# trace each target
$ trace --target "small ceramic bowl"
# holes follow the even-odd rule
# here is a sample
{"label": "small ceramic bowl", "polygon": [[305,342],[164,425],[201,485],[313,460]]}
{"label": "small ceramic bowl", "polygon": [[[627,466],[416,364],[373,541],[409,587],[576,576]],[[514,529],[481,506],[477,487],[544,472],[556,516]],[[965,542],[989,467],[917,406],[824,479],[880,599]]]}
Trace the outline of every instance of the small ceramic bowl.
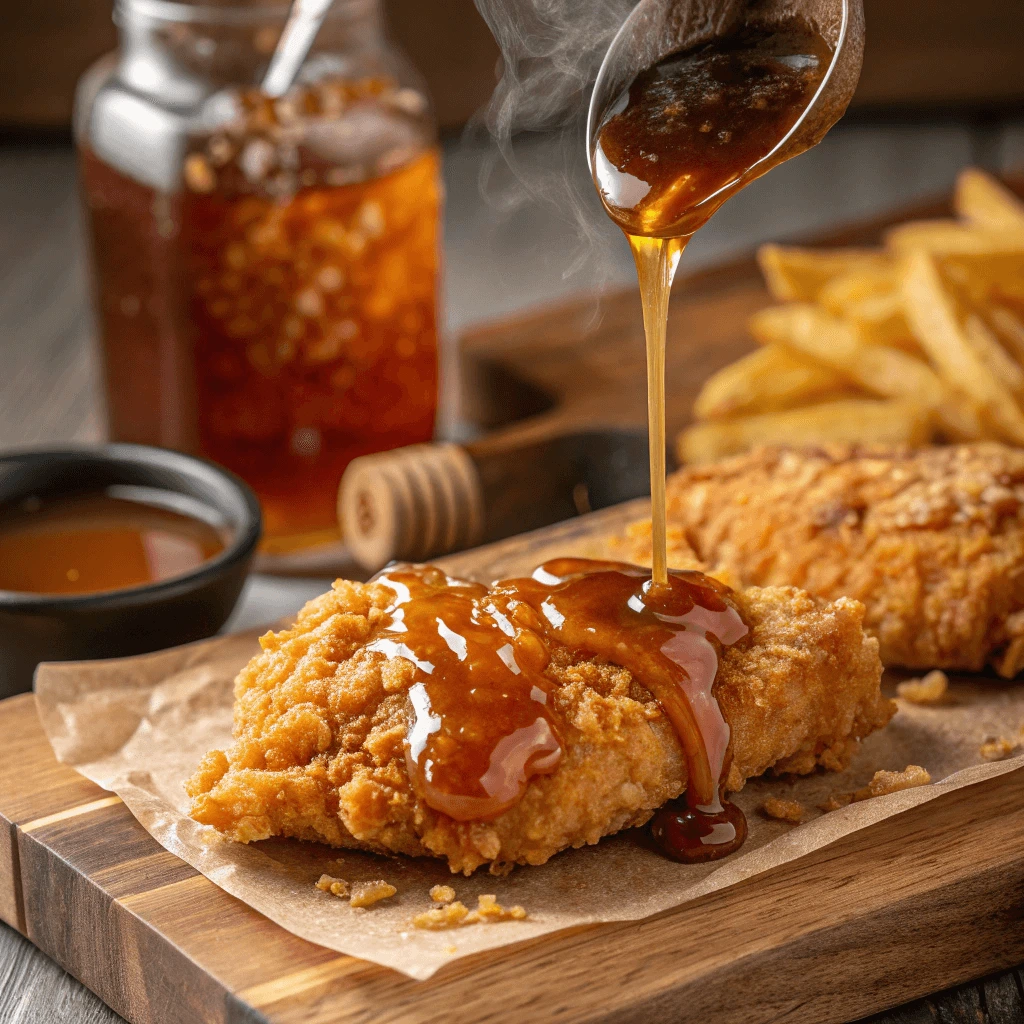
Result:
{"label": "small ceramic bowl", "polygon": [[261,534],[261,512],[255,495],[240,479],[214,464],[174,451],[127,444],[112,444],[98,447],[26,451],[0,457],[0,507],[35,495],[45,498],[101,490],[118,485],[155,488],[182,499],[183,505],[203,505],[229,538],[223,551],[190,573],[148,585],[84,595],[50,595],[0,590],[0,698],[30,689],[38,662],[129,656],[210,637],[226,622],[239,597]]}

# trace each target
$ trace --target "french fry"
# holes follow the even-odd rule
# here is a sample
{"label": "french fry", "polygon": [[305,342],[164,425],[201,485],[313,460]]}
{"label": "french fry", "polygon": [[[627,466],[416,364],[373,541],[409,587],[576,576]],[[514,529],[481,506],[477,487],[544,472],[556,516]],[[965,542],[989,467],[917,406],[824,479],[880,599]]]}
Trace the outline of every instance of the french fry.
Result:
{"label": "french fry", "polygon": [[786,443],[841,441],[880,443],[996,439],[1024,445],[1024,201],[986,172],[970,168],[959,175],[954,199],[955,219],[906,222],[888,231],[883,248],[825,250],[775,245],[764,245],[757,255],[769,291],[782,304],[757,313],[749,327],[762,349],[721,370],[707,382],[693,408],[698,422],[676,441],[682,458],[697,462],[746,448],[759,441]]}
{"label": "french fry", "polygon": [[948,387],[927,363],[901,350],[881,345],[867,345],[853,326],[838,318],[830,316],[811,304],[795,303],[760,311],[750,319],[750,330],[757,340],[769,340],[776,345],[785,344],[833,369],[874,396],[907,400],[934,411],[939,425],[947,436],[960,440],[975,440],[984,436],[984,427],[981,419],[962,398],[953,395]]}
{"label": "french fry", "polygon": [[951,220],[923,220],[899,225],[888,232],[885,237],[887,246],[897,255],[905,255],[921,250],[938,256],[968,254],[993,254],[1019,252],[1024,251],[1024,228],[991,229]]}
{"label": "french fry", "polygon": [[1024,445],[1024,417],[1010,390],[994,373],[960,323],[956,300],[946,289],[934,257],[925,251],[916,251],[908,257],[903,285],[903,291],[908,321],[921,346],[947,383],[977,403],[1003,439]]}
{"label": "french fry", "polygon": [[981,307],[996,303],[1009,301],[1024,304],[1024,250],[1017,252],[954,255],[945,257],[942,262],[943,269],[948,278],[956,283],[958,288],[972,304]]}
{"label": "french fry", "polygon": [[849,388],[846,378],[837,372],[794,353],[780,345],[766,345],[718,371],[705,382],[694,404],[694,416],[699,420],[720,418],[756,411],[764,412],[789,408],[841,393]]}
{"label": "french fry", "polygon": [[758,444],[800,445],[830,443],[851,443],[920,446],[932,437],[932,421],[929,411],[912,402],[843,399],[789,410],[697,424],[684,430],[677,441],[677,455],[681,462],[689,464],[707,462],[746,450]]}
{"label": "french fry", "polygon": [[990,440],[998,438],[998,433],[992,429],[981,407],[974,401],[947,385],[945,397],[942,402],[934,411],[936,424],[944,440],[951,442],[968,442],[986,439]]}
{"label": "french fry", "polygon": [[823,312],[816,306],[801,303],[765,309],[755,314],[749,322],[751,332],[758,341],[787,345],[844,375],[850,381],[877,396],[895,398],[905,397],[930,408],[936,408],[945,396],[946,390],[939,378],[925,362],[902,351],[885,346],[865,344],[857,331],[847,322]]}
{"label": "french fry", "polygon": [[910,352],[919,352],[920,350],[907,322],[903,307],[902,295],[897,291],[891,294],[865,298],[849,305],[841,314],[854,327],[865,344],[894,346]]}
{"label": "french fry", "polygon": [[975,312],[968,316],[964,325],[964,335],[978,357],[991,373],[1002,385],[1019,399],[1024,393],[1024,371],[1008,354],[994,334]]}
{"label": "french fry", "polygon": [[884,252],[862,249],[810,249],[769,244],[759,247],[757,258],[768,288],[773,297],[781,301],[810,301],[816,299],[823,286],[835,278],[855,273],[883,272],[892,267],[891,259]]}
{"label": "french fry", "polygon": [[989,323],[1006,349],[1010,352],[1019,363],[1024,363],[1024,319],[1012,311],[1002,306],[992,306],[987,312]]}
{"label": "french fry", "polygon": [[895,263],[880,267],[867,267],[841,274],[822,285],[815,300],[822,308],[836,316],[844,316],[863,332],[865,340],[874,344],[905,345],[912,340],[903,311],[903,298],[900,294],[900,280]]}
{"label": "french fry", "polygon": [[894,266],[888,268],[853,272],[827,282],[821,289],[817,297],[818,304],[833,315],[842,317],[854,324],[867,343],[894,345],[912,350],[916,347],[904,315],[898,275]]}
{"label": "french fry", "polygon": [[816,295],[816,301],[828,311],[840,316],[853,305],[869,300],[886,299],[898,299],[898,289],[899,279],[894,266],[864,268],[843,274],[825,282]]}
{"label": "french fry", "polygon": [[989,174],[977,168],[968,168],[960,173],[957,179],[954,200],[955,211],[961,217],[981,227],[997,231],[1015,229],[1024,232],[1024,202]]}

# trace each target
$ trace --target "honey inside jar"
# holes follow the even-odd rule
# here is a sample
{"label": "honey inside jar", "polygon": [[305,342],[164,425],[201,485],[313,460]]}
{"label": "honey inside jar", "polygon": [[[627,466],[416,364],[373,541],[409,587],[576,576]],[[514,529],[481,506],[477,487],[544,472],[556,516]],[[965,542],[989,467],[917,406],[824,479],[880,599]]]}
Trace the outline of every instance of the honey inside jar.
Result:
{"label": "honey inside jar", "polygon": [[429,440],[433,433],[437,398],[437,286],[440,203],[439,157],[422,94],[384,77],[324,78],[273,100],[254,88],[232,91],[229,115],[215,128],[194,131],[185,141],[174,190],[150,188],[83,146],[81,164],[93,233],[111,438],[199,452],[241,475],[256,491],[264,511],[265,549],[286,549],[337,537],[336,491],[346,464],[358,455]]}
{"label": "honey inside jar", "polygon": [[79,595],[105,592],[154,583],[188,574],[219,554],[227,546],[225,532],[201,518],[145,501],[133,494],[134,488],[113,488],[104,492],[85,493],[51,498],[29,497],[0,509],[0,590],[53,595]]}

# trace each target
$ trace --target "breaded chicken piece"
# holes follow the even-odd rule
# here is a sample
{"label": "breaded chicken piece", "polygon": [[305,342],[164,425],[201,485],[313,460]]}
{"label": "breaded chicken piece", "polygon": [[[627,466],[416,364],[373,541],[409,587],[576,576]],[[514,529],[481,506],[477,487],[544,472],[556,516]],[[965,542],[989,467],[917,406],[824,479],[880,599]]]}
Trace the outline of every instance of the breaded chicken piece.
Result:
{"label": "breaded chicken piece", "polygon": [[[390,621],[386,609],[395,594],[383,585],[337,581],[330,592],[305,605],[293,629],[261,638],[262,650],[237,677],[233,746],[207,755],[188,785],[194,818],[243,843],[280,834],[359,849],[446,858],[453,872],[469,872],[486,863],[497,874],[515,864],[542,864],[561,849],[595,843],[603,836],[645,822],[659,806],[685,789],[686,773],[683,751],[658,702],[622,667],[578,658],[555,644],[548,672],[554,683],[553,704],[562,721],[563,757],[551,774],[533,776],[517,804],[492,821],[459,822],[428,807],[411,788],[403,746],[410,709],[407,693],[415,678],[411,662],[360,649],[374,629]],[[733,736],[729,789],[764,771],[809,772],[817,765],[842,768],[862,737],[888,722],[895,705],[880,696],[877,643],[862,633],[863,607],[845,598],[830,604],[791,588],[770,588],[736,595],[737,607],[751,631],[722,654],[715,692]]]}
{"label": "breaded chicken piece", "polygon": [[[995,442],[909,451],[830,446],[803,450],[764,448],[714,464],[681,470],[668,480],[669,564],[701,568],[733,586],[793,585],[830,600],[846,595],[866,605],[865,628],[879,639],[882,663],[922,669],[945,668],[979,670],[990,664],[1008,678],[1024,668],[1024,452]],[[614,555],[642,563],[650,561],[650,524],[637,524],[608,548]]]}

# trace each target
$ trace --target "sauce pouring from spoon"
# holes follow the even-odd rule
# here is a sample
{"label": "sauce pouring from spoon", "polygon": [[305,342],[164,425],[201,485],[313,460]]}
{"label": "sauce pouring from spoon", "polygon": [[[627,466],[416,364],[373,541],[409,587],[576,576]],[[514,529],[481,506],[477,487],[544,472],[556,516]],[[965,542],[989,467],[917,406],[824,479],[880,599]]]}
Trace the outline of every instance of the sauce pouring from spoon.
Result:
{"label": "sauce pouring from spoon", "polygon": [[[863,0],[739,0],[714,3],[703,0],[641,0],[613,40],[595,82],[588,117],[588,157],[595,186],[608,215],[626,234],[637,267],[646,339],[652,529],[652,600],[671,586],[667,562],[665,394],[666,339],[670,289],[680,257],[691,237],[728,198],[779,163],[815,145],[844,112],[858,80],[863,50]],[[708,799],[723,792],[725,758],[716,761],[714,779],[689,778],[685,797],[661,807],[652,821],[652,837],[667,855],[688,862],[716,859],[739,847],[746,832],[742,812],[728,801]],[[682,744],[689,749],[686,730],[676,727]],[[718,730],[728,743],[729,731],[723,720]],[[717,702],[708,686],[708,702],[717,709]]]}
{"label": "sauce pouring from spoon", "polygon": [[613,40],[595,82],[588,117],[588,157],[594,182],[607,213],[626,234],[637,266],[646,336],[652,513],[652,574],[655,587],[666,585],[665,456],[664,368],[669,295],[679,258],[691,237],[729,197],[774,166],[816,144],[843,113],[856,87],[863,49],[862,0],[767,0],[711,4],[693,0],[641,0]]}

